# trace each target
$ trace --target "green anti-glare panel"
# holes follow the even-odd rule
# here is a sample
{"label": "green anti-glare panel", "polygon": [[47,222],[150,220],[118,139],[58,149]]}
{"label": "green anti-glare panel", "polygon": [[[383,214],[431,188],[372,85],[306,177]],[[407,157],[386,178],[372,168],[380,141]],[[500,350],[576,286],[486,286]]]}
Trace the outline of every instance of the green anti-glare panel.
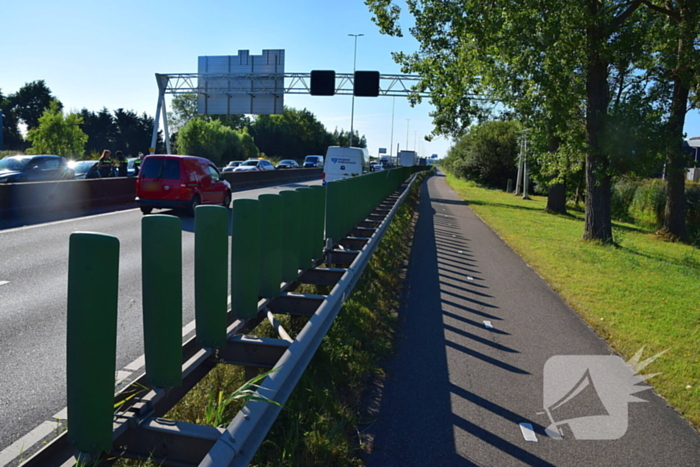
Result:
{"label": "green anti-glare panel", "polygon": [[251,318],[257,316],[257,306],[259,294],[260,274],[260,262],[261,228],[260,221],[261,217],[259,200],[238,199],[233,201],[232,210],[231,245],[231,308],[233,316],[237,318]]}
{"label": "green anti-glare panel", "polygon": [[228,246],[229,210],[221,206],[197,206],[195,214],[195,311],[197,341],[204,347],[216,347],[223,346],[226,341],[228,282]]}
{"label": "green anti-glare panel", "polygon": [[282,220],[283,204],[281,195],[271,194],[265,194],[258,196],[262,215],[260,236],[261,240],[260,265],[260,296],[271,299],[279,294],[282,277],[282,238]]}
{"label": "green anti-glare panel", "polygon": [[281,243],[283,250],[283,269],[282,280],[286,282],[291,282],[297,279],[298,275],[299,258],[301,250],[300,227],[301,218],[300,215],[300,199],[301,195],[295,191],[289,190],[279,192],[283,202],[283,213],[282,226],[283,238]]}
{"label": "green anti-glare panel", "polygon": [[182,230],[181,221],[178,217],[165,215],[153,215],[142,218],[142,261],[144,342],[147,380],[156,387],[176,387],[182,384]]}
{"label": "green anti-glare panel", "polygon": [[77,232],[70,236],[69,247],[67,314],[67,395],[69,424],[67,437],[77,450],[87,452],[105,451],[112,448],[112,427],[114,398],[119,264],[119,242],[117,238],[103,234]]}

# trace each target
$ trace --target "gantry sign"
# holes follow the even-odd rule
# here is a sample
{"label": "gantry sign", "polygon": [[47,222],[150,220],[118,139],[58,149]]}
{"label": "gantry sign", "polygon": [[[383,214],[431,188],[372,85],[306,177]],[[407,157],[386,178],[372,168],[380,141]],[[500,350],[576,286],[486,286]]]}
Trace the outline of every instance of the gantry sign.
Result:
{"label": "gantry sign", "polygon": [[289,73],[284,71],[284,50],[263,50],[262,55],[253,56],[246,50],[240,50],[236,56],[201,56],[198,60],[198,73],[156,74],[159,95],[151,146],[153,152],[156,144],[160,118],[162,113],[164,137],[167,153],[171,152],[165,100],[165,95],[198,94],[198,114],[230,115],[235,114],[279,114],[283,112],[284,94],[306,94],[322,96],[341,95],[354,95],[360,97],[395,96],[402,97],[415,96],[428,97],[428,92],[416,92],[412,86],[420,80],[419,75],[382,75],[377,71],[357,71],[353,73],[337,73],[331,70],[318,70],[307,73]]}

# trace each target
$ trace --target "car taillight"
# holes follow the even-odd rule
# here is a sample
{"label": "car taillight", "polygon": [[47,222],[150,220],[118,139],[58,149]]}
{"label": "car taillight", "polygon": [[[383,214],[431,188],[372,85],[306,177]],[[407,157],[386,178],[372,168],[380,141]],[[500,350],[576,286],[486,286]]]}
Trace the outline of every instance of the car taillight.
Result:
{"label": "car taillight", "polygon": [[325,182],[325,175],[326,175],[324,171],[322,174],[322,181]]}

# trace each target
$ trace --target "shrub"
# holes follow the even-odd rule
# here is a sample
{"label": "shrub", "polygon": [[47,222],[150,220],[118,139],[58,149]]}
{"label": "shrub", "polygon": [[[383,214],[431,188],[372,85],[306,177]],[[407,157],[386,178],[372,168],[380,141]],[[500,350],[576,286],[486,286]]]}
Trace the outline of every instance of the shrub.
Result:
{"label": "shrub", "polygon": [[632,222],[633,220],[630,214],[630,209],[634,199],[639,183],[639,182],[626,178],[621,178],[616,180],[613,186],[611,205],[611,214],[614,219],[625,222]]}
{"label": "shrub", "polygon": [[635,193],[629,212],[636,223],[654,228],[660,228],[663,224],[666,198],[666,190],[665,183],[657,178],[652,180],[645,180],[640,183]]}

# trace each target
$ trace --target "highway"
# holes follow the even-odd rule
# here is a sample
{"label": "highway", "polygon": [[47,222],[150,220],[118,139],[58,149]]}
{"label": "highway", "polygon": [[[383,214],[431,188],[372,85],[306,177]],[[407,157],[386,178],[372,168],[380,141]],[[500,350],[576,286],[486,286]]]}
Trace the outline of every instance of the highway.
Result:
{"label": "highway", "polygon": [[[67,269],[69,237],[73,231],[90,231],[112,235],[120,239],[120,262],[118,332],[116,368],[121,369],[133,362],[143,354],[141,303],[141,234],[140,221],[143,215],[137,208],[17,227],[0,226],[0,375],[0,451],[17,442],[33,429],[60,413],[66,406],[65,378]],[[193,274],[194,252],[194,219],[163,209],[154,213],[180,215],[183,227],[183,323],[190,323],[194,318],[194,291]],[[256,198],[260,194],[320,184],[320,180],[234,193],[234,198]],[[187,333],[193,326],[185,326]]]}

